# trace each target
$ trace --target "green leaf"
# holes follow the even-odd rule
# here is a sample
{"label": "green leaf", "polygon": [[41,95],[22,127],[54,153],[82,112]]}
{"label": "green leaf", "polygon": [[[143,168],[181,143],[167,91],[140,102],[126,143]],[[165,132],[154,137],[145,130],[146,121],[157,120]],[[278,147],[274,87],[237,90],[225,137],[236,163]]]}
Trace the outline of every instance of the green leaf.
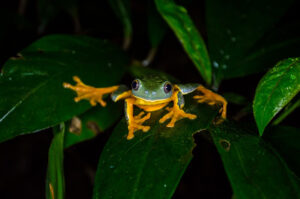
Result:
{"label": "green leaf", "polygon": [[64,123],[62,123],[58,126],[53,128],[53,132],[54,136],[51,143],[49,150],[48,157],[48,164],[46,182],[46,198],[49,199],[63,199],[64,197],[65,189],[64,170],[63,163],[64,141],[64,137],[65,127]]}
{"label": "green leaf", "polygon": [[[64,146],[66,148],[83,141],[94,138],[98,134],[104,131],[113,125],[120,117],[123,112],[123,105],[121,102],[115,103],[110,100],[108,100],[106,107],[98,106],[89,110],[76,118],[72,119],[73,122],[69,123],[69,127],[65,135],[65,139]],[[78,122],[80,122],[79,127],[76,126]]]}
{"label": "green leaf", "polygon": [[135,133],[135,137],[131,140],[126,139],[128,131],[125,119],[121,120],[114,130],[101,155],[98,165],[95,182],[93,199],[102,198],[100,199],[111,198],[155,198],[157,199],[162,198],[166,199],[171,197],[174,192],[179,181],[190,161],[192,157],[192,151],[195,146],[193,134],[204,129],[206,129],[218,112],[217,110],[205,104],[199,104],[193,102],[191,96],[185,96],[186,101],[185,112],[197,114],[197,119],[193,120],[183,119],[177,122],[174,128],[170,128],[166,127],[166,123],[161,124],[157,121],[167,112],[163,110],[153,112],[150,120],[146,124],[150,125],[151,129],[146,133],[139,131]]}
{"label": "green leaf", "polygon": [[300,147],[299,143],[300,137],[300,129],[298,128],[291,127],[287,126],[274,126],[265,131],[264,137],[263,135],[264,140],[268,141],[272,146],[281,156],[286,162],[289,168],[300,178]]}
{"label": "green leaf", "polygon": [[300,91],[300,60],[297,58],[290,58],[280,62],[273,68],[262,78],[257,87],[254,101],[253,105],[253,109],[254,115],[259,131],[260,135],[262,135],[264,130],[267,125],[278,112]]}
{"label": "green leaf", "polygon": [[233,190],[235,197],[243,199],[264,198],[300,198],[300,181],[288,167],[287,165],[276,151],[267,143],[248,128],[238,126],[237,124],[230,122],[225,122],[219,126],[211,128],[212,136],[215,144],[220,155]]}
{"label": "green leaf", "polygon": [[283,120],[291,113],[296,109],[299,107],[300,107],[300,100],[299,98],[296,102],[288,105],[286,107],[276,120],[275,119],[273,123],[271,124],[276,125],[277,125]]}
{"label": "green leaf", "polygon": [[[234,0],[229,2],[221,0],[206,0],[206,19],[208,38],[208,42],[209,50],[213,65],[216,72],[216,78],[217,84],[223,79],[242,76],[259,71],[269,66],[270,65],[261,65],[266,63],[264,61],[266,49],[260,45],[264,43],[265,37],[286,12],[294,0],[288,0],[283,3],[279,0],[268,0],[262,1],[258,0],[246,1],[238,1]],[[257,61],[249,60],[253,53],[255,54],[258,46],[260,47],[263,57],[259,57]],[[271,60],[277,60],[275,54]],[[272,32],[280,31],[283,29],[277,29]]]}
{"label": "green leaf", "polygon": [[187,11],[184,7],[176,5],[173,0],[155,0],[156,4],[158,10],[170,27],[172,29],[183,46],[188,55],[191,59],[207,84],[210,84],[212,79],[212,70],[210,61],[206,47],[204,42],[200,34],[196,28],[192,20],[187,13]]}
{"label": "green leaf", "polygon": [[84,83],[98,87],[104,87],[118,84],[125,70],[125,67],[128,62],[127,58],[121,50],[104,41],[87,37],[79,36],[54,35],[47,36],[35,42],[20,53],[19,57],[8,60],[4,66],[3,73],[0,78],[0,142],[1,142],[19,135],[33,132],[56,125],[86,111],[91,107],[87,101],[76,103],[72,99],[77,95],[73,91],[63,88],[62,83],[65,82],[73,83],[72,76],[77,75],[81,78]]}
{"label": "green leaf", "polygon": [[130,0],[108,0],[108,1],[110,4],[117,17],[118,17],[122,24],[123,28],[124,35],[124,39],[123,48],[126,49],[128,48],[131,42],[132,34],[132,26],[130,16]]}

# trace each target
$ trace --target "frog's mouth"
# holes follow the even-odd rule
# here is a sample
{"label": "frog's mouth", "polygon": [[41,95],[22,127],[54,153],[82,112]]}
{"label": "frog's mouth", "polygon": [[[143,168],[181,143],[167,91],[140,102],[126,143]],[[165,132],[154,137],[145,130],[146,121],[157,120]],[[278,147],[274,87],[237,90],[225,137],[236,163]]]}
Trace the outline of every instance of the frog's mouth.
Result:
{"label": "frog's mouth", "polygon": [[165,98],[151,98],[150,100],[148,95],[146,99],[143,95],[143,97],[134,95],[135,97],[146,104],[156,104],[165,103],[171,100],[170,99],[169,97],[164,99]]}

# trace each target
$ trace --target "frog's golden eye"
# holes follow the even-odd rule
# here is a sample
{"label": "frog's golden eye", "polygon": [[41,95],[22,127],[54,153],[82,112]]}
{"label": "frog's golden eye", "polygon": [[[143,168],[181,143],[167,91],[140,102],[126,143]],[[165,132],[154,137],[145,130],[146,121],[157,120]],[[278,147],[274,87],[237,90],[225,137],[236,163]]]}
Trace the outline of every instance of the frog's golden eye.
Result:
{"label": "frog's golden eye", "polygon": [[138,90],[140,85],[139,80],[134,80],[131,85],[133,90]]}
{"label": "frog's golden eye", "polygon": [[164,85],[164,92],[167,93],[171,92],[172,90],[172,85],[168,82],[167,81]]}

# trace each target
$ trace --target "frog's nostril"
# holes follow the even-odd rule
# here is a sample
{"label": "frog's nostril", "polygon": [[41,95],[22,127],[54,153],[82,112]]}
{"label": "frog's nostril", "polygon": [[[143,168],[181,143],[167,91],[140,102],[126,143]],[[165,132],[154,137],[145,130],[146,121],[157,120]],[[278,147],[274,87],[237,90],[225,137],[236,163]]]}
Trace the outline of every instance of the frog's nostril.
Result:
{"label": "frog's nostril", "polygon": [[146,89],[145,92],[145,94],[148,94],[149,93]]}

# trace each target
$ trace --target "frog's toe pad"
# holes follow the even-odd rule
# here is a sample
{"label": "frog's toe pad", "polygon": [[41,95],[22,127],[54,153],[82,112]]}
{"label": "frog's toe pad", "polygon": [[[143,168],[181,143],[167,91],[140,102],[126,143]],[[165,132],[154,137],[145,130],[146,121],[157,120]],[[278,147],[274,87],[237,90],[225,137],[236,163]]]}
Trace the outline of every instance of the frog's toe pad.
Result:
{"label": "frog's toe pad", "polygon": [[144,126],[142,130],[144,132],[148,132],[150,130],[150,126]]}
{"label": "frog's toe pad", "polygon": [[178,109],[173,107],[174,108],[169,108],[169,110],[170,112],[166,114],[166,115],[161,118],[159,122],[162,123],[166,121],[166,120],[171,118],[171,120],[168,124],[167,127],[171,127],[170,128],[174,127],[175,123],[179,120],[183,118],[187,118],[192,120],[197,118],[197,116],[196,115],[184,112],[182,109]]}
{"label": "frog's toe pad", "polygon": [[150,130],[150,126],[144,126],[139,123],[133,122],[135,123],[131,123],[128,127],[128,134],[127,139],[129,140],[133,138],[134,137],[134,133],[139,130],[143,130],[141,131],[146,132]]}
{"label": "frog's toe pad", "polygon": [[134,138],[134,134],[128,134],[127,136],[127,140],[130,140]]}

